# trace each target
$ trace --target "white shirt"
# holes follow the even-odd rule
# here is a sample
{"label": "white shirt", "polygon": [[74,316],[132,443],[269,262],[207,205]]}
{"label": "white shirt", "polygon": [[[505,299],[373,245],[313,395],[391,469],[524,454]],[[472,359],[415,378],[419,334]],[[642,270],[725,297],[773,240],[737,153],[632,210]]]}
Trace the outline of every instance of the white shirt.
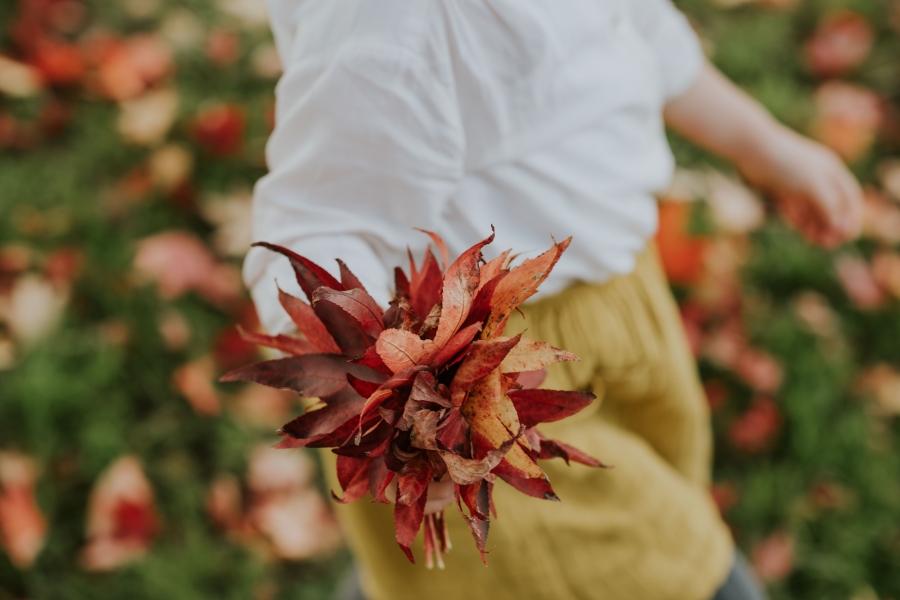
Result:
{"label": "white shirt", "polygon": [[[266,150],[270,171],[255,187],[254,239],[284,245],[336,273],[335,257],[343,259],[377,299],[386,304],[393,283],[392,268],[407,265],[407,245],[419,259],[430,241],[413,227],[435,231],[445,238],[452,256],[487,236],[493,223],[498,237],[485,253],[489,258],[508,248],[524,254],[548,249],[552,237],[575,239],[543,287],[543,294],[559,291],[574,281],[598,282],[633,270],[636,258],[657,228],[656,194],[668,185],[675,167],[661,120],[664,102],[688,89],[704,62],[697,39],[683,15],[667,0],[269,0],[273,31],[286,70],[277,88],[276,125]],[[277,301],[276,279],[284,290],[300,295],[287,259],[259,248],[247,256],[244,273],[264,325],[272,333],[286,330],[290,323]]]}

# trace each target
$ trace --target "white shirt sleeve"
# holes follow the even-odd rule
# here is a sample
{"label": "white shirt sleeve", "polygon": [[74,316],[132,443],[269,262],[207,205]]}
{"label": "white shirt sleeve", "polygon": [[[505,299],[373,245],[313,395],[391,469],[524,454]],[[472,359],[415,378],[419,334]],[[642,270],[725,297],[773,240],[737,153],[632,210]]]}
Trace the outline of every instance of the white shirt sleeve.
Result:
{"label": "white shirt sleeve", "polygon": [[699,74],[705,59],[697,36],[687,19],[669,0],[624,0],[633,21],[640,32],[650,44],[657,58],[663,82],[665,98],[670,99],[679,96],[689,88]]}
{"label": "white shirt sleeve", "polygon": [[[377,300],[387,305],[394,267],[402,264],[413,227],[435,230],[446,200],[453,194],[463,173],[464,139],[452,77],[399,45],[370,40],[352,41],[324,56],[283,56],[286,69],[276,91],[276,126],[266,149],[270,172],[257,184],[254,196],[253,229],[255,239],[283,245],[336,273],[335,258],[342,258]],[[264,327],[272,333],[287,331],[291,324],[278,303],[275,279],[286,292],[301,295],[286,258],[256,247],[247,256],[243,271]]]}

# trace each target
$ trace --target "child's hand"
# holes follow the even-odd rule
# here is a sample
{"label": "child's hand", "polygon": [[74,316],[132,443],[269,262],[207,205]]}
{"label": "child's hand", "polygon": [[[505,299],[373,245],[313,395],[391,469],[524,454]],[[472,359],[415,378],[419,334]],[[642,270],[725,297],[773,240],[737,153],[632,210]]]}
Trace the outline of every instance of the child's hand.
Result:
{"label": "child's hand", "polygon": [[[439,482],[433,482],[429,484],[427,494],[427,499],[425,507],[425,515],[438,513],[455,500],[453,481],[449,479],[449,475]],[[396,502],[398,486],[397,479],[395,476],[385,491],[385,495],[392,504]]]}
{"label": "child's hand", "polygon": [[771,130],[759,152],[748,153],[742,160],[736,161],[744,176],[752,183],[773,194],[784,218],[810,241],[826,247],[834,247],[857,236],[861,230],[863,215],[863,193],[855,178],[836,154],[829,149],[780,126]]}

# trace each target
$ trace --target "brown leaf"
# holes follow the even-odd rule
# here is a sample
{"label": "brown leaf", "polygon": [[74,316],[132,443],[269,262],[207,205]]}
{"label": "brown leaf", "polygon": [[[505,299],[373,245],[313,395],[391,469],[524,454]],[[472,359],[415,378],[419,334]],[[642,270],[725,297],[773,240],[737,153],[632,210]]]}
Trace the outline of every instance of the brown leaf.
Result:
{"label": "brown leaf", "polygon": [[[415,415],[410,433],[410,443],[414,447],[426,450],[438,450],[435,439],[438,422],[442,415],[441,412],[423,409]],[[414,404],[411,400],[406,404]]]}
{"label": "brown leaf", "polygon": [[608,468],[607,465],[574,447],[559,441],[546,438],[538,433],[540,440],[540,448],[539,459],[563,458],[568,465],[572,461],[577,462],[592,467],[599,467]]}
{"label": "brown leaf", "polygon": [[278,432],[300,440],[308,440],[331,432],[359,414],[367,401],[348,386],[332,394],[321,398],[325,406],[315,405],[303,415],[295,419],[281,428]]}
{"label": "brown leaf", "polygon": [[300,333],[323,353],[340,354],[340,349],[311,306],[303,301],[284,292],[279,287],[279,302],[288,314]]}
{"label": "brown leaf", "polygon": [[271,336],[254,333],[249,333],[239,326],[237,326],[238,331],[242,338],[248,342],[275,349],[296,356],[321,353],[321,350],[308,341],[283,335]]}
{"label": "brown leaf", "polygon": [[439,348],[443,348],[464,323],[470,311],[480,280],[480,274],[479,263],[483,247],[493,241],[494,237],[493,233],[489,237],[468,249],[449,267],[443,283],[442,296],[442,315],[434,342]]}
{"label": "brown leaf", "polygon": [[514,405],[520,421],[527,429],[541,423],[554,422],[575,414],[583,409],[595,400],[595,395],[583,392],[529,389],[510,391],[508,396]]}
{"label": "brown leaf", "polygon": [[257,242],[251,245],[255,247],[259,246],[281,254],[289,259],[296,276],[299,285],[311,302],[314,291],[320,287],[326,287],[343,292],[344,288],[340,282],[322,268],[306,258],[299,255],[284,247],[264,242]]}
{"label": "brown leaf", "polygon": [[513,310],[537,292],[539,286],[547,277],[552,269],[571,242],[571,237],[562,242],[554,244],[548,251],[533,259],[527,260],[515,268],[500,282],[493,296],[491,313],[485,325],[482,335],[482,339],[489,339],[502,333]]}
{"label": "brown leaf", "polygon": [[530,496],[541,499],[559,502],[560,500],[553,490],[545,476],[536,478],[521,477],[517,469],[513,468],[505,459],[494,471],[497,475],[516,489]]}
{"label": "brown leaf", "polygon": [[510,352],[520,342],[521,334],[511,338],[499,338],[492,340],[482,340],[474,342],[471,350],[459,367],[450,386],[453,402],[458,405],[464,400],[465,393],[477,382],[499,367]]}
{"label": "brown leaf", "polygon": [[457,484],[461,486],[473,485],[482,481],[501,461],[516,441],[514,438],[504,444],[498,449],[488,451],[486,456],[481,460],[467,459],[450,452],[439,452],[447,466],[451,479]]}
{"label": "brown leaf", "polygon": [[349,373],[358,378],[368,381],[384,381],[384,376],[368,367],[347,361],[343,356],[330,354],[313,354],[259,362],[250,364],[232,371],[220,378],[221,382],[247,381],[279,389],[288,389],[306,397],[321,397],[331,395],[348,386],[346,375]]}
{"label": "brown leaf", "polygon": [[567,361],[580,361],[576,355],[554,347],[544,342],[523,338],[509,353],[500,365],[501,373],[517,373],[540,370],[552,364]]}
{"label": "brown leaf", "polygon": [[313,305],[318,306],[321,301],[327,301],[341,308],[354,318],[367,334],[375,338],[385,329],[382,319],[382,312],[367,293],[359,288],[341,292],[321,286],[313,294]]}
{"label": "brown leaf", "polygon": [[435,390],[436,381],[433,375],[426,371],[418,373],[413,383],[409,399],[416,402],[423,403],[430,403],[449,408],[453,406],[449,399],[445,398]]}
{"label": "brown leaf", "polygon": [[[369,333],[364,325],[341,304],[346,304],[343,298],[323,296],[316,297],[314,293],[313,298],[313,309],[344,354],[351,357],[362,357],[368,348],[374,345],[375,337]],[[370,328],[376,325],[369,324]]]}

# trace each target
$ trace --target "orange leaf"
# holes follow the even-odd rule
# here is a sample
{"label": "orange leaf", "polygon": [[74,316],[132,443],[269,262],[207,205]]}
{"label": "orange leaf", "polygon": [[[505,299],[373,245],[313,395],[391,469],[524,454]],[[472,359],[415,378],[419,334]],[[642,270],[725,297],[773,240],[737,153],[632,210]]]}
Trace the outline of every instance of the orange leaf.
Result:
{"label": "orange leaf", "polygon": [[480,280],[479,262],[482,248],[493,241],[494,237],[493,233],[489,237],[468,249],[450,266],[444,279],[442,294],[442,313],[434,341],[438,348],[442,348],[464,323],[469,313],[477,291]]}
{"label": "orange leaf", "polygon": [[516,373],[541,370],[545,367],[555,363],[567,361],[580,361],[577,356],[569,352],[556,348],[549,344],[529,339],[523,338],[508,354],[500,365],[501,373]]}
{"label": "orange leaf", "polygon": [[375,346],[377,353],[392,372],[396,373],[408,368],[427,363],[435,348],[434,342],[427,340],[423,340],[414,334],[408,331],[393,329],[382,331],[377,340]]}
{"label": "orange leaf", "polygon": [[571,237],[562,242],[556,243],[548,251],[533,259],[527,260],[512,270],[498,285],[492,300],[492,310],[483,330],[482,339],[489,339],[501,334],[513,310],[535,294],[540,284],[544,281],[571,241]]}

